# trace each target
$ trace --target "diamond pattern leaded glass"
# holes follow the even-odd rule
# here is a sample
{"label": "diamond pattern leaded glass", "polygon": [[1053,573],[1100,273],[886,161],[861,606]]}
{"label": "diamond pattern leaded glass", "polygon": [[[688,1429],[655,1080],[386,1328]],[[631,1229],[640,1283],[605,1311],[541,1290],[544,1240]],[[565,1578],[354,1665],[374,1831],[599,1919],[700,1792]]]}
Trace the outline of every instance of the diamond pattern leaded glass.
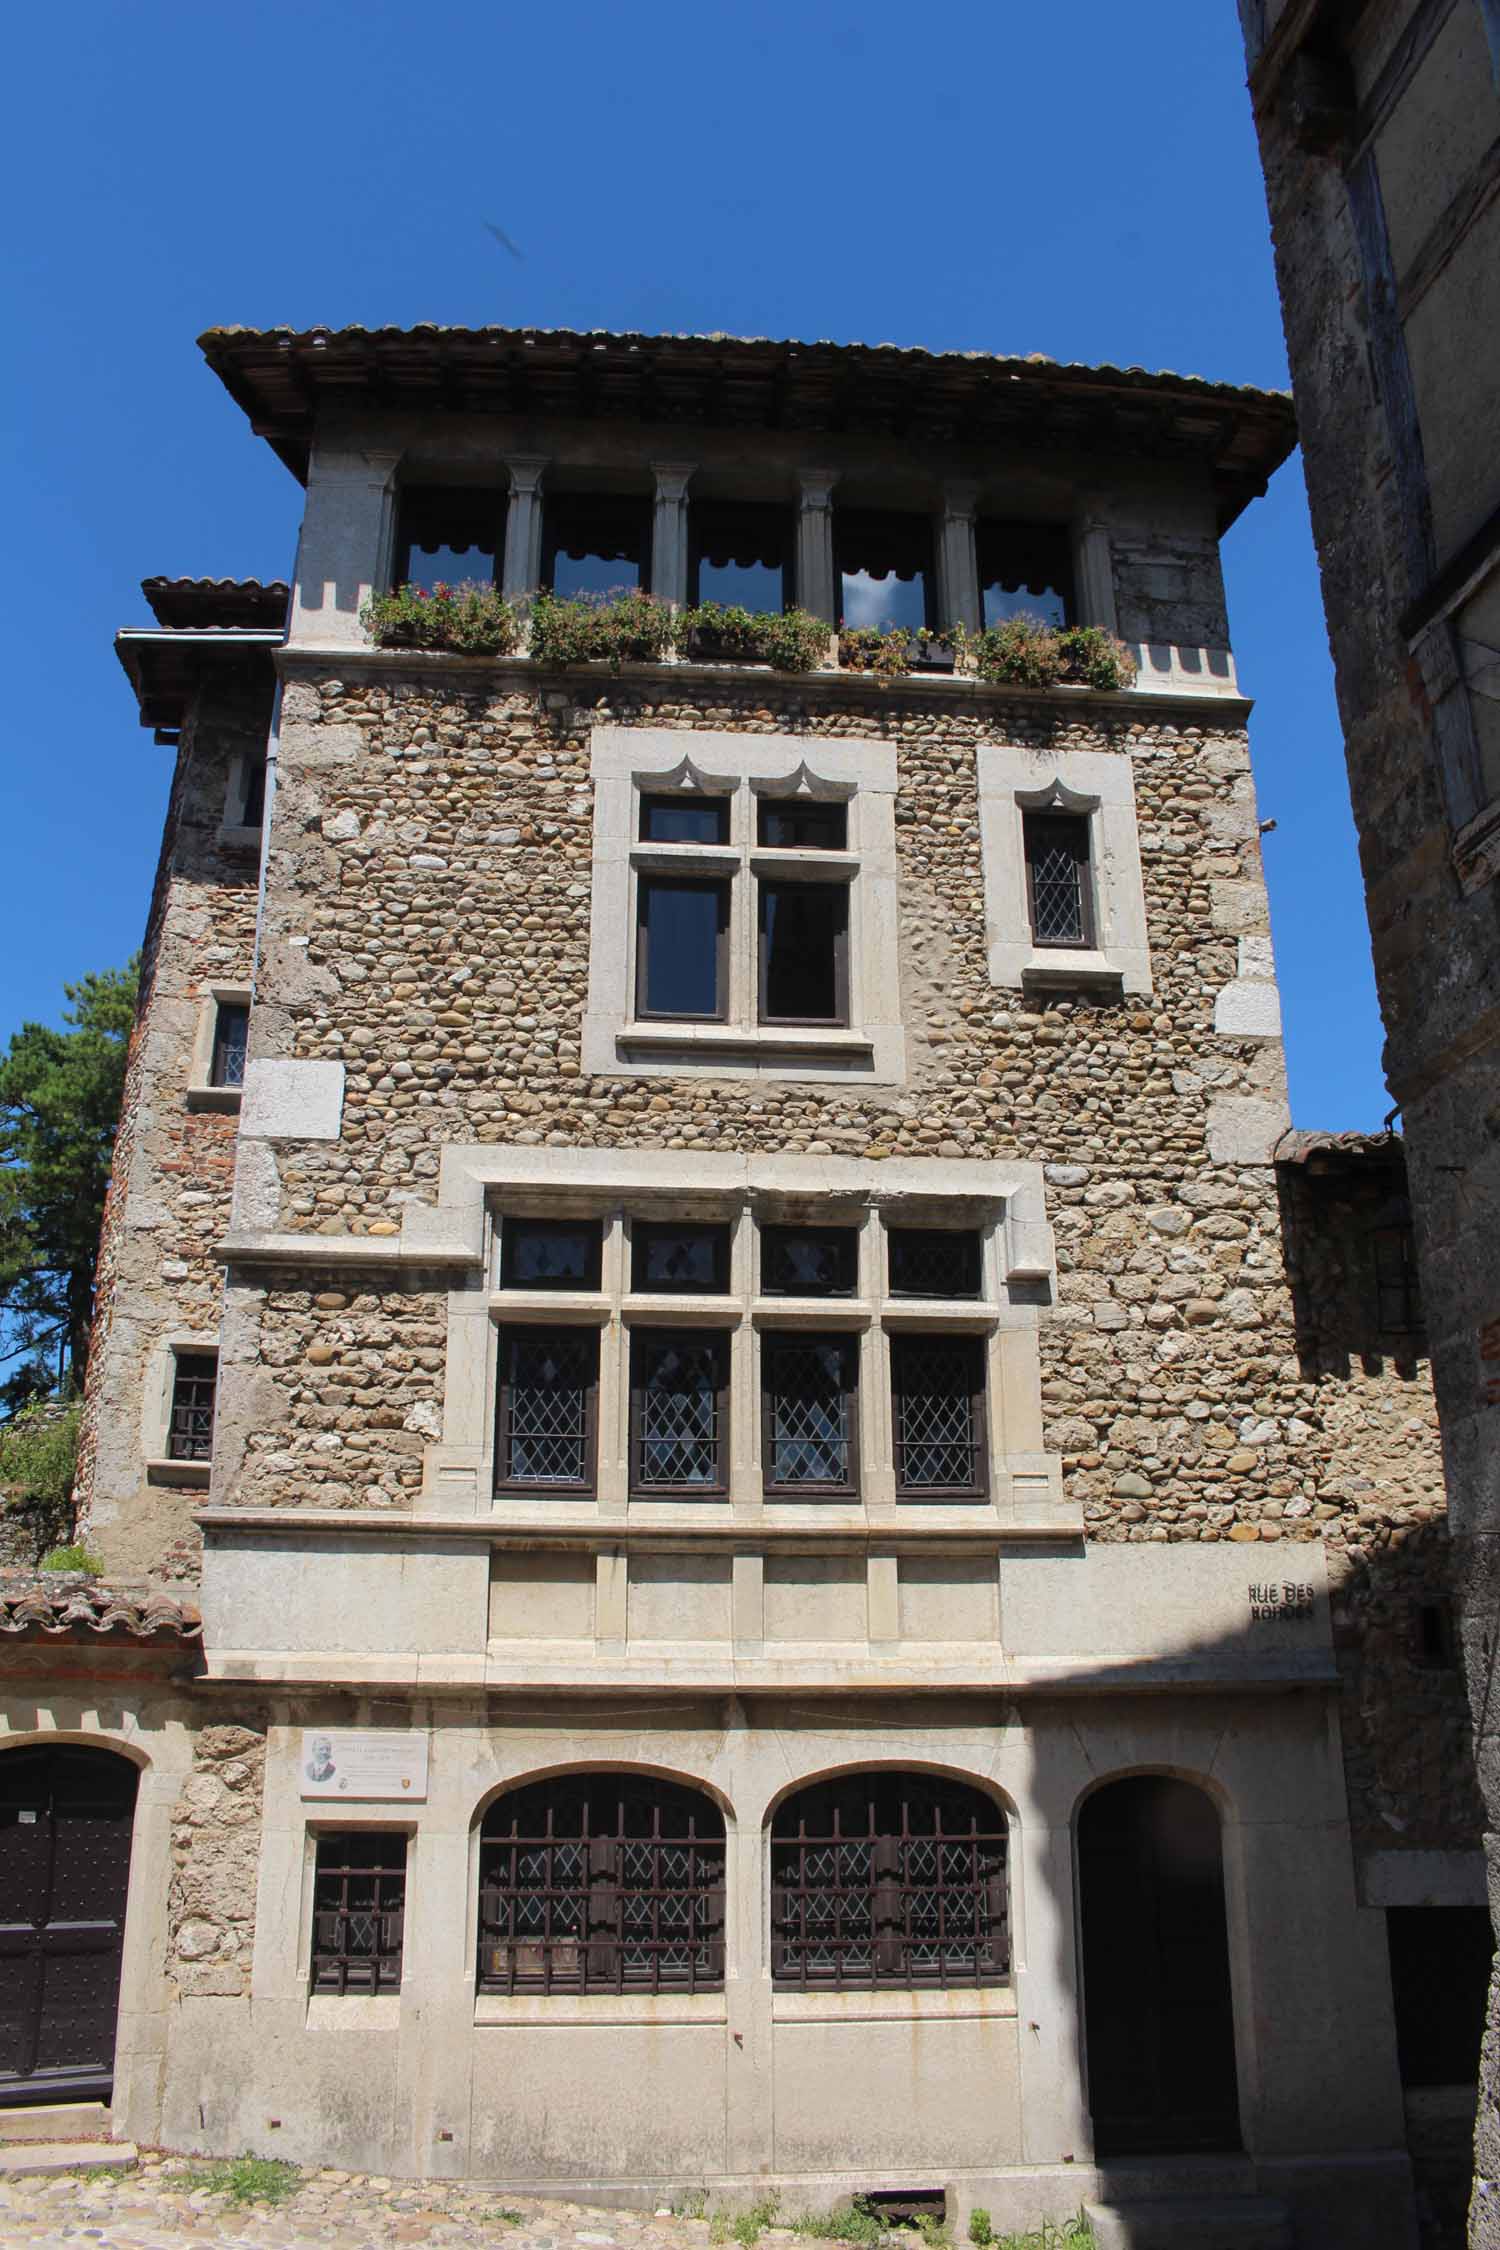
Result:
{"label": "diamond pattern leaded glass", "polygon": [[500,1483],[587,1489],[592,1481],[592,1407],[597,1379],[598,1334],[564,1330],[508,1331],[503,1335],[498,1458]]}
{"label": "diamond pattern leaded glass", "polygon": [[500,1798],[485,1819],[481,1841],[479,1976],[481,1989],[491,1991],[718,1990],[723,1978],[724,1826],[716,1806],[694,1791],[641,1777],[590,1776],[533,1785]]}
{"label": "diamond pattern leaded glass", "polygon": [[1025,836],[1033,936],[1038,944],[1086,944],[1088,940],[1086,913],[1087,823],[1076,816],[1033,816],[1026,817]]}
{"label": "diamond pattern leaded glass", "polygon": [[670,1490],[721,1489],[723,1482],[723,1427],[724,1341],[716,1335],[641,1333],[634,1338],[634,1486]]}
{"label": "diamond pattern leaded glass", "polygon": [[845,1337],[767,1338],[763,1345],[763,1384],[765,1396],[767,1486],[779,1490],[849,1490],[854,1482],[851,1433],[854,1345]]}
{"label": "diamond pattern leaded glass", "polygon": [[761,1286],[763,1294],[801,1296],[846,1296],[854,1293],[858,1237],[853,1228],[809,1228],[765,1225],[760,1230]]}
{"label": "diamond pattern leaded glass", "polygon": [[322,1992],[372,1992],[397,1990],[401,1979],[407,1838],[402,1834],[355,1832],[323,1835],[318,1839],[315,1876],[312,1990]]}
{"label": "diamond pattern leaded glass", "polygon": [[981,1261],[978,1231],[893,1228],[888,1233],[889,1283],[892,1295],[956,1299],[976,1298],[980,1295]]}
{"label": "diamond pattern leaded glass", "polygon": [[729,1229],[724,1225],[679,1226],[658,1222],[637,1220],[632,1228],[632,1287],[639,1292],[688,1293],[723,1293],[728,1287]]}
{"label": "diamond pattern leaded glass", "polygon": [[923,1774],[882,1773],[848,1776],[798,1792],[775,1815],[771,1847],[773,1974],[780,1986],[861,1988],[1001,1982],[1009,1973],[1006,1829],[999,1808],[975,1790]]}
{"label": "diamond pattern leaded glass", "polygon": [[981,1406],[983,1381],[980,1342],[978,1338],[900,1336],[892,1339],[897,1489],[902,1493],[978,1492],[982,1485],[983,1456]]}
{"label": "diamond pattern leaded glass", "polygon": [[502,1228],[501,1283],[504,1288],[557,1289],[596,1289],[600,1283],[601,1223],[597,1220],[564,1221],[505,1218]]}

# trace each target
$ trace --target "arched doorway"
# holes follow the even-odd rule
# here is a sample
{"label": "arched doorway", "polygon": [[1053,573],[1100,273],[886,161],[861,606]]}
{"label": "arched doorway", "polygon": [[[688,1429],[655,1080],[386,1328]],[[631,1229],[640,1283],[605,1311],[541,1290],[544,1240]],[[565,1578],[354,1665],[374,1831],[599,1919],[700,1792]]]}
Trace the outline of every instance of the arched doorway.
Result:
{"label": "arched doorway", "polygon": [[1089,2094],[1097,2154],[1104,2158],[1152,2153],[1237,2150],[1241,2145],[1220,1831],[1216,1808],[1203,1790],[1169,1777],[1147,1774],[1106,1784],[1086,1800],[1078,1819],[1080,1908]]}
{"label": "arched doorway", "polygon": [[111,2094],[125,1913],[138,1774],[131,1762],[106,1750],[59,1745],[0,1752],[0,2106],[54,2100],[109,2100]]}

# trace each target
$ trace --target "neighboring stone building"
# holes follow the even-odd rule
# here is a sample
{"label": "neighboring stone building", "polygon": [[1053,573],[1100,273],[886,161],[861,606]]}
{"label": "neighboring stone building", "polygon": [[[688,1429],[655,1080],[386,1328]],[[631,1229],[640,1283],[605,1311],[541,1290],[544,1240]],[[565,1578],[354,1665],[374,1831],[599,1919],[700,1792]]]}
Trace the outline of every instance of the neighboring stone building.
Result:
{"label": "neighboring stone building", "polygon": [[[1392,1099],[1401,1111],[1410,1154],[1417,1257],[1432,1347],[1487,1829],[1500,1817],[1490,1679],[1500,1606],[1500,1292],[1492,1247],[1500,1201],[1500,976],[1495,877],[1500,870],[1500,406],[1493,351],[1500,314],[1500,6],[1486,0],[1240,0],[1366,889]],[[1500,1991],[1492,1998],[1478,2142],[1474,2240],[1500,2244]]]}
{"label": "neighboring stone building", "polygon": [[[159,1580],[185,1647],[151,1698],[96,1685],[71,1647],[93,1624],[27,1587],[9,1611],[28,1684],[10,1705],[36,1828],[65,1833],[78,1746],[141,1766],[114,2087],[124,2126],[170,2144],[629,2193],[945,2196],[1009,2226],[1107,2197],[1217,2186],[1271,2227],[1278,2198],[1321,2245],[1406,2244],[1413,2214],[1401,2073],[1419,2031],[1444,2070],[1454,2042],[1414,1975],[1436,1901],[1479,1897],[1460,1677],[1443,1634],[1442,1495],[1424,1345],[1380,1239],[1401,1226],[1400,1149],[1291,1138],[1246,722],[1224,615],[1216,542],[1293,442],[1285,399],[1184,377],[834,346],[428,329],[208,334],[209,362],[309,492],[284,643],[278,588],[149,583],[160,627],[120,638],[144,717],[179,746],[105,1253],[83,1501],[110,1572]],[[971,634],[1021,604],[1121,632],[1140,662],[1133,686],[1006,687],[964,671],[775,670],[689,658],[588,666],[372,646],[359,617],[372,587],[491,572],[509,593],[633,577],[673,604],[713,595]],[[178,1592],[201,1542],[201,1641]],[[54,2096],[81,2060],[29,2063]]]}

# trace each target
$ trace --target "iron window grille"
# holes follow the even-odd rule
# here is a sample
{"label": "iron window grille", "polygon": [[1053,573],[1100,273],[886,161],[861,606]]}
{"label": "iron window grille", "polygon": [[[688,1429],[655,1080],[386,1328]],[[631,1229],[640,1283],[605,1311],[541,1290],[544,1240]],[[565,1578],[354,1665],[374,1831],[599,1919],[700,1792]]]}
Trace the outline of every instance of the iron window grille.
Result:
{"label": "iron window grille", "polygon": [[727,505],[692,503],[689,510],[689,601],[693,605],[712,601],[762,614],[776,614],[791,604],[793,588],[793,520],[790,510],[772,505]]}
{"label": "iron window grille", "polygon": [[725,1828],[719,1808],[697,1791],[645,1777],[599,1775],[541,1782],[510,1792],[491,1806],[481,1829],[478,1958],[478,1989],[489,1993],[704,1992],[722,1989],[724,1969]]}
{"label": "iron window grille", "polygon": [[757,839],[760,847],[774,849],[815,849],[841,851],[847,850],[848,807],[846,802],[814,800],[784,800],[763,796],[757,802]]}
{"label": "iron window grille", "polygon": [[841,626],[924,631],[937,624],[933,602],[933,547],[931,522],[923,516],[834,510],[835,571],[839,582]]}
{"label": "iron window grille", "polygon": [[762,1444],[765,1491],[774,1496],[816,1499],[854,1495],[858,1489],[857,1430],[857,1340],[849,1335],[787,1335],[762,1338]]}
{"label": "iron window grille", "polygon": [[399,1833],[344,1832],[319,1836],[316,1848],[311,1989],[315,1993],[374,1993],[396,1991],[401,1985],[407,1850],[407,1836]]}
{"label": "iron window grille", "polygon": [[543,508],[542,586],[562,597],[628,591],[647,584],[649,573],[650,539],[650,503],[626,497],[563,494],[549,496]]}
{"label": "iron window grille", "polygon": [[506,1328],[500,1332],[496,1454],[496,1489],[586,1496],[594,1492],[595,1478],[599,1336],[596,1330],[564,1328]]}
{"label": "iron window grille", "polygon": [[503,1218],[501,1237],[501,1288],[540,1290],[596,1290],[600,1287],[602,1226],[599,1220]]}
{"label": "iron window grille", "polygon": [[800,1297],[851,1297],[856,1291],[858,1233],[853,1227],[823,1228],[764,1224],[759,1229],[761,1294]]}
{"label": "iron window grille", "polygon": [[631,1287],[637,1293],[724,1294],[729,1288],[730,1228],[724,1223],[689,1224],[637,1219],[631,1227]]}
{"label": "iron window grille", "polygon": [[723,846],[729,842],[729,801],[727,797],[697,794],[681,794],[672,796],[643,795],[640,802],[640,840],[651,843]]}
{"label": "iron window grille", "polygon": [[1060,527],[989,520],[976,525],[976,547],[984,628],[990,627],[1021,611],[1038,617],[1050,625],[1061,626],[1074,621],[1073,567],[1068,533]]}
{"label": "iron window grille", "polygon": [[1406,1224],[1374,1228],[1372,1235],[1379,1331],[1384,1335],[1409,1336],[1422,1330],[1423,1322],[1412,1227]]}
{"label": "iron window grille", "polygon": [[652,1330],[636,1330],[631,1341],[630,1486],[635,1495],[675,1498],[723,1497],[727,1490],[728,1362],[727,1337],[721,1332]]}
{"label": "iron window grille", "polygon": [[218,1360],[212,1352],[178,1352],[175,1357],[168,1439],[168,1457],[175,1460],[206,1461],[211,1460]]}
{"label": "iron window grille", "polygon": [[954,1300],[976,1299],[981,1296],[981,1242],[978,1230],[946,1230],[892,1227],[887,1232],[890,1292],[894,1296]]}
{"label": "iron window grille", "polygon": [[890,1340],[895,1446],[896,1491],[899,1497],[931,1500],[981,1498],[987,1486],[983,1339],[967,1336],[894,1335]]}
{"label": "iron window grille", "polygon": [[223,1001],[216,1004],[209,1084],[215,1087],[242,1088],[247,1054],[249,1009],[247,1004]]}
{"label": "iron window grille", "polygon": [[762,1023],[841,1026],[848,1024],[848,885],[762,879],[758,885],[759,927],[759,1019]]}
{"label": "iron window grille", "polygon": [[450,487],[408,487],[400,498],[393,584],[415,584],[429,590],[439,583],[496,582],[498,558],[502,553],[508,494],[502,489]]}
{"label": "iron window grille", "polygon": [[727,1014],[731,884],[728,880],[641,873],[637,888],[636,1012],[639,1019],[720,1022]]}
{"label": "iron window grille", "polygon": [[773,1819],[771,1849],[772,1970],[776,1987],[793,1990],[951,1987],[1000,1984],[1010,1977],[1006,1823],[998,1805],[975,1789],[939,1778],[899,1771],[845,1776],[801,1790],[784,1802]]}
{"label": "iron window grille", "polygon": [[1081,815],[1030,813],[1023,816],[1028,905],[1033,942],[1039,946],[1093,947],[1095,938],[1088,818]]}

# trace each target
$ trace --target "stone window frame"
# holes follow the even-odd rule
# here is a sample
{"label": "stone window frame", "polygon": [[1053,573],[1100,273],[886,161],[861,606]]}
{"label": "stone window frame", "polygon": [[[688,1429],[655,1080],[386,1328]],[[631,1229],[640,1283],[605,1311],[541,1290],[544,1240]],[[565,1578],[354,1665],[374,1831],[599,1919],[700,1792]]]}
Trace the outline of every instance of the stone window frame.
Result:
{"label": "stone window frame", "polygon": [[152,1351],[142,1395],[143,1424],[142,1444],[148,1483],[206,1490],[211,1480],[212,1460],[175,1459],[170,1452],[171,1422],[178,1355],[199,1354],[212,1355],[217,1362],[221,1355],[221,1339],[218,1331],[175,1330],[162,1337]]}
{"label": "stone window frame", "polygon": [[212,984],[200,996],[185,1099],[188,1109],[236,1113],[241,1109],[244,1088],[213,1084],[212,1074],[219,1013],[222,1006],[252,1007],[252,992],[248,986],[237,984]]}
{"label": "stone window frame", "polygon": [[246,750],[236,751],[230,758],[218,840],[221,849],[259,853],[263,838],[263,821],[248,822],[246,817],[254,766],[265,764],[267,752],[263,749],[257,753]]}
{"label": "stone window frame", "polygon": [[[985,741],[977,753],[988,967],[992,985],[1015,990],[1084,985],[1131,995],[1149,995],[1153,990],[1132,763],[1127,753],[1044,749]],[[1086,948],[1036,944],[1029,910],[1024,828],[1025,814],[1055,810],[1088,819],[1095,942]]]}
{"label": "stone window frame", "polygon": [[[314,1810],[295,1797],[290,1824],[282,1831],[287,1853],[281,1864],[298,1903],[298,1913],[280,1918],[278,1947],[305,2013],[303,2020],[308,2031],[391,2028],[399,2024],[404,1998],[414,1981],[406,1973],[404,1939],[402,1984],[374,1993],[313,1991],[309,1974],[315,1943],[317,1852],[319,1840],[331,1834],[401,1834],[407,1845],[405,1915],[410,1915],[419,1861],[420,1824],[416,1817],[393,1816],[388,1809],[340,1804]],[[293,1729],[292,1745],[300,1738]]]}
{"label": "stone window frame", "polygon": [[[582,1037],[582,1068],[590,1075],[650,1077],[703,1070],[715,1075],[900,1085],[907,1081],[906,1045],[900,1014],[895,823],[896,755],[893,745],[865,738],[826,738],[602,726],[593,730],[591,761],[595,791],[589,991]],[[724,1020],[696,1022],[640,1021],[635,1014],[638,885],[641,874],[713,875],[732,884]],[[848,883],[847,1024],[838,1026],[759,1023],[758,881],[761,876]],[[728,799],[730,842],[721,846],[641,843],[639,798],[680,791]],[[800,798],[848,805],[848,849],[776,850],[757,842],[758,805],[764,798]]]}

